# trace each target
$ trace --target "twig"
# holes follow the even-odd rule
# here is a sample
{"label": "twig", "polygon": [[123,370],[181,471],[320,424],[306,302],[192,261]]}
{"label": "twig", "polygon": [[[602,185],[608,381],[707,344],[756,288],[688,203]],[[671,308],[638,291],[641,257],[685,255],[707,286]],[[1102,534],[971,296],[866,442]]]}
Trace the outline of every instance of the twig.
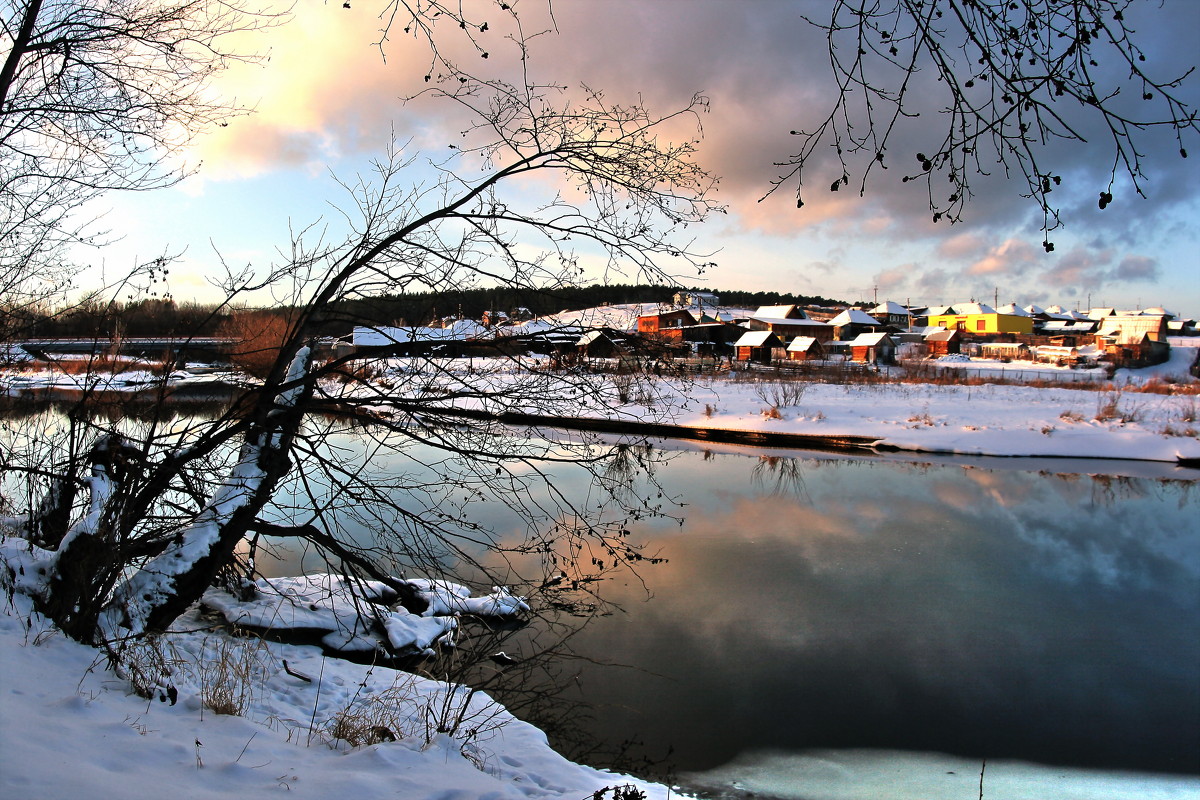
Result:
{"label": "twig", "polygon": [[323,677],[323,673],[326,656],[322,655],[321,667],[317,683],[317,689],[314,700],[314,704],[309,726],[308,735],[306,746],[311,744],[311,740],[315,723]]}

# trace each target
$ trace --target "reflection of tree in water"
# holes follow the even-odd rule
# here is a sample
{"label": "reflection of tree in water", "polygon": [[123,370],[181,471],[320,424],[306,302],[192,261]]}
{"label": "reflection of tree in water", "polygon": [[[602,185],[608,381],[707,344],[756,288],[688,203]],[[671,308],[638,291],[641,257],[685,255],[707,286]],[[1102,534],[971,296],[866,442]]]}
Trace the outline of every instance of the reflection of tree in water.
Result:
{"label": "reflection of tree in water", "polygon": [[602,457],[603,467],[597,471],[597,483],[617,501],[625,505],[639,505],[655,515],[664,514],[663,509],[666,504],[680,505],[679,498],[667,497],[657,477],[658,469],[678,454],[670,454],[646,442],[639,444],[622,442],[612,446]]}
{"label": "reflection of tree in water", "polygon": [[802,463],[802,459],[778,456],[760,455],[752,470],[751,477],[754,486],[776,496],[793,496],[811,503],[811,498],[805,483]]}
{"label": "reflection of tree in water", "polygon": [[1149,478],[1102,474],[1093,474],[1088,476],[1091,480],[1091,498],[1093,503],[1102,507],[1110,507],[1118,503],[1135,499],[1160,498],[1166,496],[1168,490],[1174,490],[1178,497],[1178,508],[1185,508],[1192,500],[1192,496],[1197,482],[1192,480],[1180,480],[1168,478]]}
{"label": "reflection of tree in water", "polygon": [[[547,605],[537,608],[526,623],[505,625],[479,619],[466,623],[458,646],[444,650],[436,659],[425,662],[416,670],[418,674],[486,693],[519,719],[532,723],[545,733],[556,750],[570,759],[638,776],[667,778],[671,777],[670,748],[664,745],[661,756],[645,754],[654,750],[636,739],[636,730],[630,730],[626,741],[600,742],[594,734],[594,704],[589,701],[582,676],[587,669],[633,670],[637,668],[612,662],[603,662],[578,654],[572,646],[574,638],[583,632],[595,615],[569,613]],[[485,712],[463,719],[455,736],[467,742],[485,742],[495,731],[496,720]],[[562,606],[573,605],[564,594]]]}

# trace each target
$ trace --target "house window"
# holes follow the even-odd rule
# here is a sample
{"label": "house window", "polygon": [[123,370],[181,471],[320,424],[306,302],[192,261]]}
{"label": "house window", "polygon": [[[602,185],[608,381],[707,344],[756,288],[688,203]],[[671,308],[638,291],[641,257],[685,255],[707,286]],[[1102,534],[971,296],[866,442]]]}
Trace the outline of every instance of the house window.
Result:
{"label": "house window", "polygon": [[976,330],[981,331],[985,329],[986,325],[986,321],[981,319],[976,321]]}

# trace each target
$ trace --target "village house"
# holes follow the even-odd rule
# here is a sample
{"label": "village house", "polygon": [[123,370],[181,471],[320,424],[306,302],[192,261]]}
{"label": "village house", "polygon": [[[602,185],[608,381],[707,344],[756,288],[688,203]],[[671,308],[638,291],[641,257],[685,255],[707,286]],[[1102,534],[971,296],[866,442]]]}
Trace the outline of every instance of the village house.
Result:
{"label": "village house", "polygon": [[976,303],[964,303],[951,306],[941,309],[931,309],[928,315],[927,324],[948,329],[957,329],[967,332],[981,334],[1011,333],[1020,334],[1029,334],[1033,332],[1033,320],[1031,316],[1012,314],[1001,314],[986,304]]}
{"label": "village house", "polygon": [[860,333],[856,338],[848,342],[851,360],[855,362],[874,364],[895,364],[896,346],[888,333],[883,331]]}
{"label": "village house", "polygon": [[824,358],[824,349],[820,341],[810,336],[796,336],[790,343],[786,349],[787,357],[789,361],[805,361]]}
{"label": "village house", "polygon": [[695,325],[697,320],[688,309],[675,309],[652,314],[642,315],[637,318],[637,333],[645,335],[651,335],[679,341],[683,341],[682,328]]}
{"label": "village house", "polygon": [[885,326],[892,328],[897,332],[907,330],[912,326],[913,316],[909,309],[893,301],[889,300],[868,311],[869,315]]}
{"label": "village house", "polygon": [[773,331],[766,330],[746,331],[734,344],[734,358],[739,361],[753,362],[768,364],[772,362],[776,351],[782,351],[784,347],[783,343]]}
{"label": "village house", "polygon": [[975,345],[977,355],[982,358],[1005,361],[1022,360],[1029,360],[1030,354],[1029,346],[1020,342],[1009,342],[985,341]]}
{"label": "village house", "polygon": [[956,329],[938,329],[925,336],[923,341],[927,349],[927,354],[931,357],[938,357],[951,354],[957,354],[961,352],[962,333]]}
{"label": "village house", "polygon": [[1114,338],[1118,340],[1132,341],[1139,338],[1144,333],[1153,341],[1166,341],[1169,332],[1166,313],[1152,313],[1148,311],[1135,314],[1116,314],[1102,318],[1096,332],[1097,337]]}
{"label": "village house", "polygon": [[693,291],[680,291],[673,294],[673,301],[675,305],[694,307],[701,309],[707,308],[714,309],[720,305],[719,296],[713,293]]}
{"label": "village house", "polygon": [[788,341],[797,336],[809,336],[823,342],[831,341],[834,337],[835,331],[829,324],[804,317],[769,317],[756,314],[748,320],[747,327],[751,330],[768,330],[777,334],[781,340]]}
{"label": "village house", "polygon": [[881,327],[881,323],[876,319],[860,309],[851,308],[843,311],[829,321],[828,325],[834,330],[834,338],[840,341],[848,341],[863,333],[873,333]]}
{"label": "village house", "polygon": [[610,358],[618,356],[624,352],[623,339],[613,332],[596,329],[585,332],[579,338],[576,344],[576,350],[581,357],[588,358]]}

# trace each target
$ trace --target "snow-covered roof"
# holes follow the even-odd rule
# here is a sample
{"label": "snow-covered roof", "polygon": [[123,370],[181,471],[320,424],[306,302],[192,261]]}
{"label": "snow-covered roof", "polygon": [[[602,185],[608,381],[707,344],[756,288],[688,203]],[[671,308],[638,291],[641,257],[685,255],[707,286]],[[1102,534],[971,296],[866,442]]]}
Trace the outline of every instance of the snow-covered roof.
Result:
{"label": "snow-covered roof", "polygon": [[957,303],[950,307],[955,315],[985,315],[998,313],[994,308],[982,303],[968,302],[970,303]]}
{"label": "snow-covered roof", "polygon": [[879,321],[865,312],[859,309],[852,308],[845,310],[828,322],[833,326],[842,326],[850,324],[880,325]]}
{"label": "snow-covered roof", "polygon": [[849,342],[850,346],[876,346],[888,339],[889,334],[885,332],[860,333],[857,337]]}
{"label": "snow-covered roof", "polygon": [[772,337],[776,335],[770,330],[766,331],[749,331],[743,334],[734,344],[735,347],[761,347]]}
{"label": "snow-covered roof", "polygon": [[[789,305],[763,306],[758,308],[754,315],[755,318],[785,318],[798,309],[793,303]],[[802,310],[800,310],[801,318],[806,316]]]}
{"label": "snow-covered roof", "polygon": [[1030,314],[1035,316],[1047,313],[1045,309],[1033,304],[1024,307],[1024,310]]}
{"label": "snow-covered roof", "polygon": [[889,300],[871,309],[871,314],[888,315],[902,315],[911,316],[911,312],[905,307],[893,301]]}
{"label": "snow-covered roof", "polygon": [[1021,308],[1014,303],[1009,304],[996,309],[997,313],[1014,316],[1029,317],[1033,315],[1033,313]]}
{"label": "snow-covered roof", "polygon": [[599,330],[592,330],[584,333],[579,339],[577,343],[579,346],[590,344],[605,336],[604,332]]}
{"label": "snow-covered roof", "polygon": [[807,318],[792,318],[766,317],[755,315],[752,320],[762,323],[775,326],[814,326],[827,327],[827,323]]}
{"label": "snow-covered roof", "polygon": [[818,342],[814,337],[796,336],[787,347],[788,352],[805,352],[812,348]]}
{"label": "snow-covered roof", "polygon": [[1055,319],[1044,323],[1040,329],[1044,332],[1088,332],[1092,330],[1096,321],[1090,321],[1061,320]]}

